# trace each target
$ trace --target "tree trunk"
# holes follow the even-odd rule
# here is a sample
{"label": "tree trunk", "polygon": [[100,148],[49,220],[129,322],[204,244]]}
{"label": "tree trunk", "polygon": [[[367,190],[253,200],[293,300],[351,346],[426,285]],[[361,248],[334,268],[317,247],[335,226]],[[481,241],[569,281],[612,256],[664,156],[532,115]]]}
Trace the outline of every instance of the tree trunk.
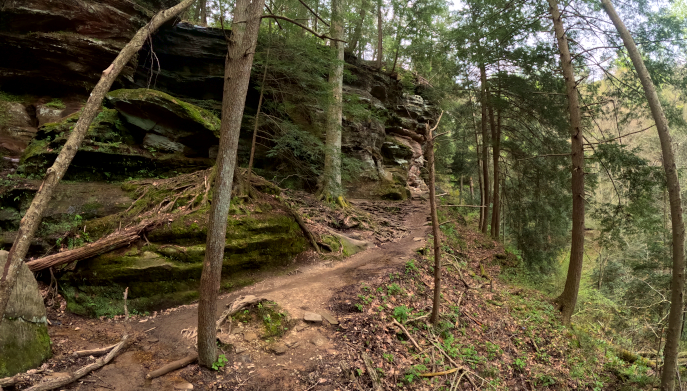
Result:
{"label": "tree trunk", "polygon": [[216,330],[215,326],[217,305],[226,237],[227,217],[229,212],[239,136],[251,71],[264,4],[264,0],[237,0],[233,18],[234,22],[245,21],[245,23],[233,23],[226,56],[219,153],[216,164],[217,176],[214,185],[214,190],[208,225],[208,234],[206,242],[206,253],[200,283],[198,313],[198,342],[199,364],[210,368],[217,358]]}
{"label": "tree trunk", "polygon": [[344,207],[343,194],[341,183],[341,143],[342,109],[342,89],[344,54],[343,36],[343,17],[341,0],[332,0],[332,15],[330,35],[334,40],[330,41],[335,54],[331,66],[329,77],[329,83],[332,93],[332,99],[327,110],[325,158],[321,196],[328,201],[338,201]]}
{"label": "tree trunk", "polygon": [[200,0],[200,24],[203,26],[207,26],[207,0]]}
{"label": "tree trunk", "polygon": [[470,176],[469,179],[469,184],[471,199],[471,204],[474,204],[475,197],[474,192],[474,184],[472,176]]}
{"label": "tree trunk", "polygon": [[463,196],[464,180],[463,182],[464,177],[462,174],[460,177],[459,200],[459,204],[463,204]]}
{"label": "tree trunk", "polygon": [[666,391],[674,389],[675,377],[677,369],[677,356],[681,333],[681,320],[683,305],[683,294],[685,282],[684,267],[685,269],[684,250],[685,235],[680,187],[669,128],[655,88],[638,50],[629,32],[615,11],[613,6],[609,0],[602,0],[602,4],[619,33],[622,39],[640,79],[657,128],[662,150],[663,164],[666,175],[671,214],[673,242],[672,246],[673,266],[671,288],[671,304],[666,335],[666,342],[664,350],[664,368],[661,380],[661,389]]}
{"label": "tree trunk", "polygon": [[435,169],[434,138],[432,134],[433,130],[436,129],[441,118],[440,116],[434,128],[430,129],[429,125],[425,125],[426,149],[426,158],[428,163],[429,179],[429,186],[430,208],[432,225],[434,248],[434,294],[433,307],[430,321],[434,326],[438,325],[439,317],[439,312],[441,296],[441,245],[440,230],[437,211]]}
{"label": "tree trunk", "polygon": [[584,250],[584,227],[585,211],[584,188],[584,165],[583,134],[578,96],[571,58],[564,27],[558,7],[557,0],[548,0],[549,4],[560,54],[560,59],[566,86],[566,90],[568,99],[571,130],[572,174],[572,228],[570,261],[564,290],[557,300],[562,316],[563,323],[570,324],[572,315],[576,304],[581,276]]}
{"label": "tree trunk", "polygon": [[[256,113],[255,118],[254,131],[252,137],[251,148],[248,167],[247,172],[247,181],[246,179],[249,188],[251,179],[254,160],[254,156],[256,145],[257,136],[259,125],[259,120],[264,94],[266,78],[268,68],[268,64],[270,52],[270,48],[269,45],[266,52],[265,61],[265,66],[262,78],[260,94]],[[269,32],[271,35],[271,23],[270,21]]]}
{"label": "tree trunk", "polygon": [[490,112],[492,127],[493,162],[493,176],[494,180],[493,199],[493,207],[491,225],[491,235],[493,239],[498,240],[500,232],[500,191],[499,187],[500,183],[500,170],[499,166],[501,133],[501,117],[500,110],[497,108],[497,120],[494,127],[493,110],[493,105],[490,103]]}
{"label": "tree trunk", "polygon": [[482,133],[482,167],[483,175],[482,187],[483,199],[483,216],[482,223],[480,227],[482,233],[486,234],[489,226],[489,200],[490,188],[488,154],[489,134],[487,129],[488,113],[487,115],[488,102],[487,85],[486,70],[483,62],[480,66],[481,88],[482,92],[481,99],[481,115],[482,121],[481,125]]}
{"label": "tree trunk", "polygon": [[8,259],[0,276],[0,322],[1,324],[10,295],[15,284],[20,265],[25,257],[32,239],[41,221],[44,212],[57,185],[66,172],[85,136],[91,123],[99,111],[103,98],[123,68],[140,49],[150,34],[157,30],[160,26],[182,12],[192,4],[193,0],[185,0],[176,6],[160,12],[154,16],[148,24],[140,29],[132,39],[121,51],[110,66],[103,73],[99,81],[92,92],[64,146],[55,160],[54,164],[48,169],[41,185],[24,217],[22,218],[15,241],[8,255]]}
{"label": "tree trunk", "polygon": [[377,50],[377,66],[381,71],[383,62],[383,25],[382,4],[382,0],[377,0],[377,31],[378,35]]}
{"label": "tree trunk", "polygon": [[366,12],[369,7],[369,0],[361,0],[359,12],[359,18],[356,22],[353,33],[351,37],[350,41],[345,51],[350,54],[353,54],[357,48],[362,35],[362,31]]}

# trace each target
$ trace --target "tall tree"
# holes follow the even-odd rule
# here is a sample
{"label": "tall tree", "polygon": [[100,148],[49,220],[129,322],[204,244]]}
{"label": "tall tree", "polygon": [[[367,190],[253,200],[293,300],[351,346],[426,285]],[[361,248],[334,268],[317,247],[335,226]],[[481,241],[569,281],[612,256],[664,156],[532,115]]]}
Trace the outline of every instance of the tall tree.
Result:
{"label": "tall tree", "polygon": [[488,103],[487,78],[485,64],[481,62],[480,67],[481,91],[481,119],[482,141],[482,154],[483,186],[482,190],[483,196],[483,202],[482,206],[483,212],[483,217],[482,224],[480,228],[483,233],[486,234],[489,226],[489,203],[490,185],[488,155],[489,136],[488,127]]}
{"label": "tall tree", "polygon": [[54,163],[47,171],[42,183],[31,204],[21,221],[16,238],[10,250],[6,264],[0,275],[0,323],[1,323],[12,291],[14,288],[19,271],[19,267],[27,253],[31,242],[41,221],[42,217],[56,187],[66,172],[69,166],[88,131],[90,125],[100,109],[103,98],[128,62],[136,55],[150,35],[162,25],[184,11],[192,4],[194,0],[184,0],[175,6],[160,12],[155,15],[148,24],[139,29],[132,39],[121,51],[109,67],[105,70],[92,92],[65,144],[56,158]]}
{"label": "tall tree", "polygon": [[330,27],[331,45],[334,54],[329,75],[329,83],[332,95],[327,109],[325,155],[324,168],[322,179],[321,197],[326,200],[337,202],[340,206],[345,207],[346,202],[343,196],[343,191],[341,179],[341,165],[342,109],[343,108],[342,99],[344,56],[343,31],[343,16],[341,0],[332,0],[331,23]]}
{"label": "tall tree", "polygon": [[[493,164],[493,194],[492,199],[493,201],[491,227],[491,234],[492,238],[498,240],[499,236],[500,222],[500,168],[499,161],[500,157],[501,129],[501,116],[500,109],[497,108],[496,123],[494,123],[493,114],[493,101],[490,105],[492,126]],[[499,87],[499,94],[500,92],[500,85]]]}
{"label": "tall tree", "polygon": [[656,126],[660,141],[663,159],[663,165],[666,176],[667,188],[669,197],[672,227],[672,246],[673,264],[671,288],[671,303],[664,352],[664,367],[661,379],[661,390],[670,391],[674,390],[677,367],[677,359],[683,322],[683,310],[685,279],[685,260],[684,249],[685,233],[680,186],[668,123],[652,80],[641,56],[630,33],[616,12],[610,0],[601,0],[604,8],[620,35],[636,70],[643,88]]}
{"label": "tall tree", "polygon": [[561,15],[558,8],[557,0],[548,0],[556,37],[560,54],[560,62],[565,82],[570,122],[572,162],[572,226],[570,260],[564,291],[556,300],[562,313],[562,319],[565,324],[570,324],[571,319],[577,300],[582,271],[584,250],[584,229],[585,211],[584,188],[584,160],[582,120],[578,98],[577,84],[574,75],[571,55],[569,50],[567,38]]}
{"label": "tall tree", "polygon": [[206,242],[206,251],[200,283],[200,294],[198,310],[198,342],[199,364],[210,368],[217,358],[216,327],[217,297],[219,293],[226,238],[227,219],[230,206],[240,129],[245,103],[264,4],[264,0],[237,0],[234,10],[232,28],[227,44],[228,50],[225,62],[225,67],[220,144],[215,169],[217,173],[214,188],[208,226],[208,234]]}
{"label": "tall tree", "polygon": [[429,173],[429,181],[430,213],[431,217],[434,247],[434,290],[433,307],[430,320],[433,325],[438,325],[441,294],[441,240],[437,209],[435,172],[436,168],[433,131],[437,128],[443,115],[443,111],[437,121],[436,125],[430,130],[429,124],[425,124],[426,156]]}
{"label": "tall tree", "polygon": [[383,0],[377,0],[377,51],[376,49],[377,55],[377,67],[382,70],[383,58],[383,25],[382,2]]}
{"label": "tall tree", "polygon": [[348,53],[353,54],[357,49],[363,34],[363,28],[366,14],[370,6],[369,0],[361,0],[359,8],[359,16],[355,22],[354,29],[348,44],[345,50]]}

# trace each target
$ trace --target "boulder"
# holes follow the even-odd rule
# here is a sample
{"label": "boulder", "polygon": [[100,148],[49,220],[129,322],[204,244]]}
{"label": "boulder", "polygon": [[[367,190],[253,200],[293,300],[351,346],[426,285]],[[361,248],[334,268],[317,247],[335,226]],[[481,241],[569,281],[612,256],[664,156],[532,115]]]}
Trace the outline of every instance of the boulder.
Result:
{"label": "boulder", "polygon": [[62,118],[62,115],[64,111],[64,105],[59,101],[46,104],[39,104],[35,106],[36,114],[36,118],[38,122],[38,126],[41,126],[47,123],[55,122]]}
{"label": "boulder", "polygon": [[[0,327],[0,378],[10,376],[38,366],[52,354],[47,327],[47,320],[45,307],[33,274],[23,262],[20,268],[16,285],[12,293]],[[8,252],[0,249],[0,270],[4,269],[8,256]]]}
{"label": "boulder", "polygon": [[5,101],[0,98],[0,152],[12,156],[20,156],[23,151],[34,136],[36,132],[36,128],[32,119],[29,115],[27,108],[24,104],[17,102]]}

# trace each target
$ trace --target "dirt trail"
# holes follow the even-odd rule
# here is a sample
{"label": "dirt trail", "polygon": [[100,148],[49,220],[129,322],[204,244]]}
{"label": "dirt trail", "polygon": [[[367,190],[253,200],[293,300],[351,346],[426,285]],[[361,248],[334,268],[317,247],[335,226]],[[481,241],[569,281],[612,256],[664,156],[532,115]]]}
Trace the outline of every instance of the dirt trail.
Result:
{"label": "dirt trail", "polygon": [[[249,294],[266,298],[277,303],[290,314],[296,326],[283,337],[281,341],[291,346],[285,354],[277,355],[268,351],[269,343],[258,339],[249,341],[244,336],[249,329],[238,323],[230,333],[233,349],[225,352],[229,362],[224,370],[216,373],[216,377],[210,382],[207,371],[203,372],[196,366],[150,381],[143,380],[146,373],[194,351],[194,339],[182,337],[182,330],[193,330],[197,323],[197,304],[176,307],[159,315],[132,322],[106,322],[73,318],[69,324],[52,330],[52,337],[59,349],[60,344],[70,345],[68,350],[103,346],[127,331],[136,337],[136,342],[111,364],[85,378],[84,383],[75,383],[65,389],[96,390],[170,390],[187,380],[194,384],[195,390],[220,389],[223,383],[225,389],[299,389],[293,381],[283,380],[285,375],[304,370],[315,360],[322,360],[323,355],[336,353],[327,337],[335,329],[325,321],[320,325],[308,325],[301,320],[305,311],[333,313],[327,306],[337,291],[346,286],[360,284],[385,273],[410,259],[418,249],[424,246],[429,227],[425,225],[428,214],[426,202],[414,201],[405,203],[403,220],[406,236],[361,252],[343,260],[300,266],[296,274],[271,277],[251,286],[223,295],[220,299],[218,316],[235,298]],[[225,382],[226,377],[233,377],[231,382]],[[249,375],[243,381],[239,376]],[[275,383],[271,388],[265,384]],[[182,380],[179,373],[184,371]],[[74,341],[84,342],[75,345]]]}

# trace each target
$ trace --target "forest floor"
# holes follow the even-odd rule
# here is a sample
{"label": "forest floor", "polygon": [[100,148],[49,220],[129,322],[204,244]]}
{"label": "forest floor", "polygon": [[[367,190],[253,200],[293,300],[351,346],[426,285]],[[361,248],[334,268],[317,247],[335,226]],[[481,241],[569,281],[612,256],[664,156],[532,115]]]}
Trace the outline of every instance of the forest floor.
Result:
{"label": "forest floor", "polygon": [[[417,201],[393,202],[353,200],[354,207],[376,222],[385,221],[386,231],[348,233],[373,242],[377,245],[347,258],[323,257],[313,251],[300,255],[286,272],[265,276],[261,282],[221,296],[218,315],[240,296],[253,295],[266,300],[233,316],[221,328],[219,347],[222,355],[215,372],[193,364],[154,380],[145,380],[145,374],[195,351],[196,304],[177,307],[147,316],[136,315],[128,319],[86,319],[52,307],[49,311],[54,357],[19,383],[17,389],[24,389],[44,378],[54,379],[94,361],[93,357],[73,358],[72,351],[113,345],[128,333],[134,342],[108,365],[61,389],[70,390],[164,390],[183,389],[206,390],[353,390],[386,389],[443,390],[641,389],[643,385],[623,376],[624,362],[609,366],[607,357],[589,339],[562,326],[555,308],[537,291],[512,285],[499,278],[503,269],[517,265],[517,256],[504,251],[500,244],[480,233],[459,214],[442,213],[443,219],[452,221],[444,225],[441,320],[436,328],[428,324],[433,292],[433,263],[427,202]],[[308,311],[325,317],[321,321],[307,322],[303,319]],[[327,218],[313,213],[312,225]]]}

